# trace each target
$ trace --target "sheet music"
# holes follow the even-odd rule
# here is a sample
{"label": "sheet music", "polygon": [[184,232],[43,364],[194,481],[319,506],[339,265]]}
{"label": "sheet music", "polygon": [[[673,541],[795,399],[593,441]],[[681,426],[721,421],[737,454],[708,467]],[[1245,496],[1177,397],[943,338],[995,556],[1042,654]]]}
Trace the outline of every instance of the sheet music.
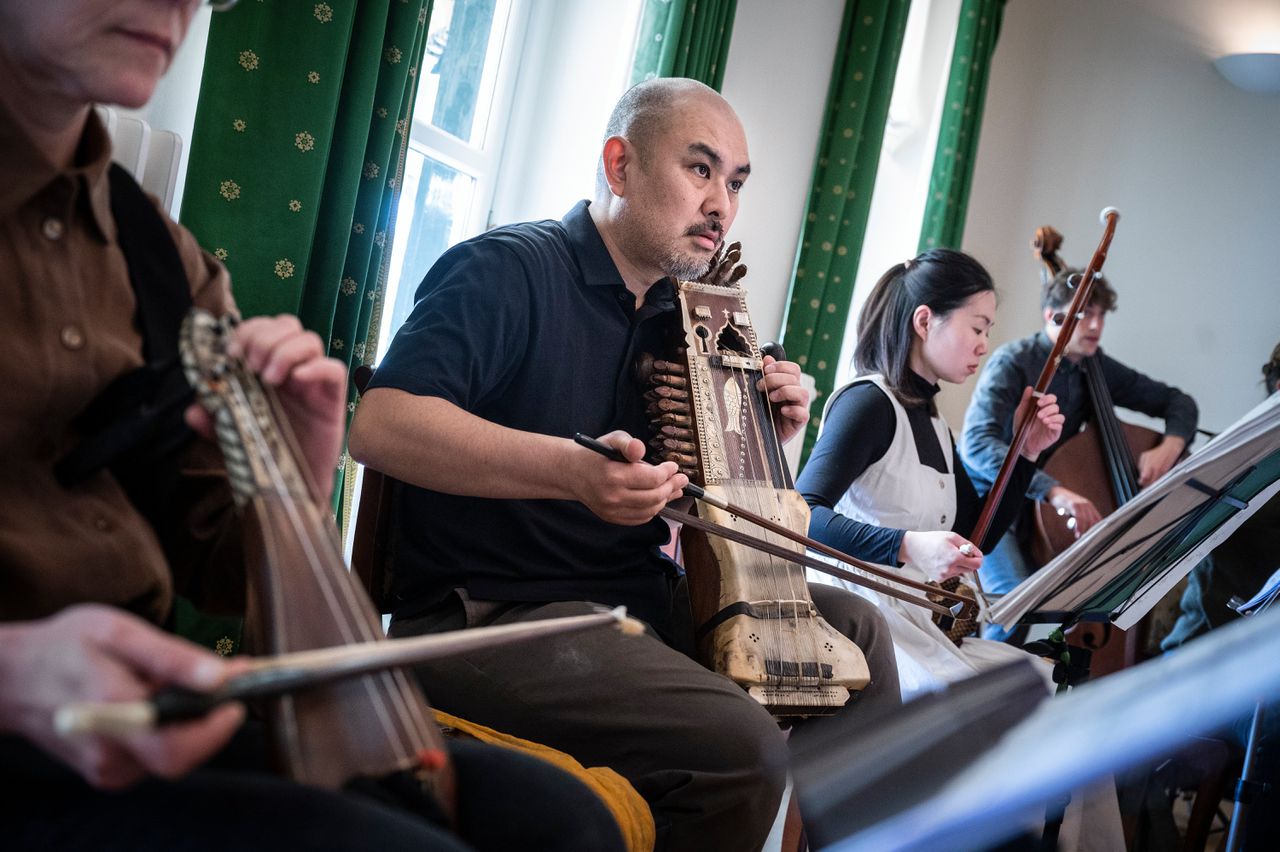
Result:
{"label": "sheet music", "polygon": [[[1119,509],[1094,526],[1073,545],[990,608],[992,623],[1013,626],[1032,612],[1071,613],[1084,609],[1139,560],[1160,558],[1151,551],[1170,527],[1214,498],[1187,484],[1193,480],[1219,490],[1280,449],[1280,394],[1273,394],[1226,430]],[[1133,593],[1109,606],[1114,621],[1122,630],[1132,626],[1205,555],[1280,489],[1279,482],[1271,484],[1249,500],[1248,506],[1225,519],[1205,540],[1172,560]]]}
{"label": "sheet music", "polygon": [[1236,607],[1236,611],[1243,615],[1252,613],[1273,603],[1280,595],[1280,570],[1277,570],[1263,585],[1259,592],[1247,601]]}

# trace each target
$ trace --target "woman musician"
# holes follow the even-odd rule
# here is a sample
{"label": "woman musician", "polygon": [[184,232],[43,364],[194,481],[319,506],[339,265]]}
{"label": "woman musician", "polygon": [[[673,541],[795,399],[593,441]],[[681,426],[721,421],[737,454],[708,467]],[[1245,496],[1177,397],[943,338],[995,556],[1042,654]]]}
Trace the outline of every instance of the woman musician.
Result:
{"label": "woman musician", "polygon": [[[91,733],[67,739],[54,732],[54,709],[68,702],[144,699],[165,685],[210,691],[245,668],[165,632],[176,590],[193,596],[243,588],[242,525],[231,516],[226,472],[212,444],[183,430],[184,395],[157,398],[152,378],[186,383],[174,360],[157,356],[175,352],[184,301],[221,315],[236,313],[227,272],[186,230],[165,216],[126,173],[111,167],[111,144],[93,103],[141,107],[149,98],[200,3],[61,2],[0,5],[0,167],[5,175],[0,212],[0,260],[9,276],[0,298],[15,354],[0,366],[5,415],[0,426],[0,454],[5,460],[0,540],[0,821],[5,849],[349,849],[464,850],[472,847],[446,826],[366,795],[297,783],[267,770],[266,757],[238,704],[225,704],[203,718],[111,739]],[[299,443],[301,461],[327,498],[342,438],[346,377],[343,365],[324,356],[320,340],[291,317],[250,319],[236,333],[237,352],[279,395]],[[618,830],[594,794],[550,764],[506,751],[465,747],[453,755],[460,788],[482,813],[470,822],[483,833],[552,826],[547,813],[573,813],[573,833],[545,839],[544,848],[600,848],[587,837],[599,825],[607,848]],[[118,420],[104,418],[98,400],[137,393]],[[513,848],[510,836],[489,842],[490,848]],[[344,724],[367,727],[377,720],[349,718]],[[495,795],[494,780],[511,792]],[[186,416],[208,424],[193,408]]]}
{"label": "woman musician", "polygon": [[[834,393],[826,405],[822,433],[796,485],[812,508],[811,537],[858,557],[895,567],[913,578],[940,581],[977,570],[984,560],[978,545],[988,549],[999,535],[993,531],[982,544],[966,540],[982,507],[982,498],[959,462],[948,429],[933,403],[941,381],[960,383],[977,371],[997,310],[992,278],[976,260],[960,252],[937,248],[888,270],[877,283],[859,317],[855,364],[860,377]],[[957,647],[924,612],[870,592],[889,622],[894,641],[904,698],[1024,655],[1011,647],[966,637]],[[1058,438],[1063,419],[1052,394],[1038,400],[1037,417],[1009,490],[1019,495],[1032,477],[1035,457]],[[1017,496],[1003,502],[993,529],[1003,531],[1017,508]],[[810,580],[842,583],[811,572]]]}

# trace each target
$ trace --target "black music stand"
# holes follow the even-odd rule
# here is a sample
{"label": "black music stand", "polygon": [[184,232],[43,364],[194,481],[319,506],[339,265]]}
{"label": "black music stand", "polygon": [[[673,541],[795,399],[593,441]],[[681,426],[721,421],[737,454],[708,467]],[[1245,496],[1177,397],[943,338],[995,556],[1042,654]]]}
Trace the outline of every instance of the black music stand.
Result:
{"label": "black music stand", "polygon": [[1000,738],[1029,715],[1046,696],[1043,677],[1028,658],[915,699],[903,710],[897,708],[870,718],[841,716],[793,732],[791,746],[794,783],[811,847],[823,848],[873,825],[879,814],[896,812],[910,806],[919,797],[936,793],[948,780],[947,768],[965,766],[996,745]]}
{"label": "black music stand", "polygon": [[[953,758],[974,757],[949,773],[941,762],[932,766],[936,779],[887,760],[885,755],[901,748],[913,749],[942,720],[972,712],[973,698],[985,694],[994,705],[1010,702],[1007,672],[987,673],[904,707],[893,729],[911,734],[888,739],[884,730],[867,724],[867,736],[812,743],[797,753],[795,773],[798,797],[812,837],[832,849],[981,849],[1038,826],[1044,816],[1080,785],[1158,756],[1190,736],[1205,734],[1252,711],[1260,699],[1280,697],[1280,611],[1222,628],[1170,656],[1083,686],[1040,706],[1020,723],[1008,728],[1000,706],[987,707],[960,736],[971,739]],[[992,621],[1006,625],[1024,621],[1064,623],[1082,619],[1111,620],[1125,630],[1138,621],[1191,567],[1280,490],[1280,397],[1277,393],[1145,491],[1090,530],[1086,536],[992,607]],[[881,788],[855,799],[842,791],[862,774],[874,778]],[[830,765],[845,765],[841,774],[829,771]]]}
{"label": "black music stand", "polygon": [[929,765],[930,781],[921,777],[861,799],[845,790],[851,780],[866,776],[883,785],[900,776],[896,767],[885,768],[885,755],[902,748],[909,756],[939,718],[961,722],[974,696],[988,688],[995,702],[1008,697],[1008,671],[991,671],[900,709],[892,740],[884,729],[869,725],[857,734],[831,727],[815,733],[797,754],[793,771],[802,814],[819,848],[849,852],[911,850],[984,850],[1037,826],[1047,804],[1100,777],[1132,768],[1168,752],[1188,737],[1207,734],[1249,713],[1259,701],[1280,698],[1280,610],[1251,617],[1212,631],[1174,653],[1081,686],[1036,707],[1027,718],[1001,734],[997,727],[975,721],[973,757],[950,764],[940,760]]}
{"label": "black music stand", "polygon": [[[1266,780],[1259,781],[1257,770],[1260,734],[1265,714],[1265,702],[1260,699],[1255,706],[1245,743],[1245,758],[1240,777],[1233,795],[1234,806],[1225,847],[1226,852],[1238,852],[1243,841],[1242,833],[1248,811],[1255,796],[1265,791]],[[1280,597],[1280,572],[1276,572],[1252,600],[1245,602],[1234,601],[1231,605],[1243,617],[1255,617],[1273,608],[1280,611],[1276,604]]]}
{"label": "black music stand", "polygon": [[1065,624],[1083,620],[1114,622],[1120,629],[1130,629],[1194,566],[1280,489],[1280,394],[1274,394],[1144,491],[1089,530],[1081,539],[990,607],[990,621],[1007,627],[1022,622]]}

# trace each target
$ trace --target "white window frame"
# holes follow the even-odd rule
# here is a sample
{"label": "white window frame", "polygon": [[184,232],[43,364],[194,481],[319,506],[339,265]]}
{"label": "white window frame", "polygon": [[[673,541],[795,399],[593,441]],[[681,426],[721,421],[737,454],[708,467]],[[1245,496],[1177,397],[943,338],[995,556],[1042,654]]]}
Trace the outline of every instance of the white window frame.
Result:
{"label": "white window frame", "polygon": [[[496,0],[494,24],[505,14],[507,20],[496,62],[487,62],[483,70],[480,91],[487,91],[491,82],[493,93],[487,104],[482,100],[477,103],[477,111],[485,110],[485,128],[478,145],[464,141],[432,125],[429,116],[415,116],[410,125],[409,147],[413,151],[465,174],[475,182],[471,205],[460,223],[462,239],[477,235],[485,229],[498,181],[498,174],[514,100],[516,74],[520,66],[528,29],[531,3],[527,0]],[[392,327],[392,310],[400,286],[417,287],[418,281],[406,281],[403,274],[404,240],[407,236],[408,222],[398,220],[393,240],[388,288],[383,301],[384,311],[378,331],[378,354],[384,353],[397,329]]]}

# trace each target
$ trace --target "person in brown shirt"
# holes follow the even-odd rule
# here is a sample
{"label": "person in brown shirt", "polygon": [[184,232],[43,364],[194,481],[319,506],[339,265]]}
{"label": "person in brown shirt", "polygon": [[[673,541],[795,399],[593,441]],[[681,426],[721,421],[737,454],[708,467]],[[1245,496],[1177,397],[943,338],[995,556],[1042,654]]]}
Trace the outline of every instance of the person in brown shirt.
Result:
{"label": "person in brown shirt", "polygon": [[[201,437],[178,451],[172,504],[146,512],[148,473],[95,463],[73,464],[101,431],[99,403],[118,382],[147,366],[154,347],[138,255],[171,257],[173,277],[185,276],[192,304],[222,315],[235,312],[227,272],[185,229],[154,210],[132,181],[110,167],[110,141],[91,104],[144,105],[173,57],[201,0],[6,0],[0,4],[0,270],[0,332],[8,346],[0,367],[0,767],[0,844],[6,848],[379,849],[463,850],[463,841],[425,818],[354,796],[305,787],[265,773],[256,758],[234,765],[259,771],[230,773],[198,768],[213,755],[232,766],[225,748],[245,718],[243,706],[226,704],[205,717],[122,738],[58,736],[53,729],[54,709],[72,701],[145,699],[163,685],[208,690],[245,668],[161,631],[178,584],[199,600],[235,604],[243,586],[237,527],[225,474],[206,413],[196,406],[173,408]],[[246,320],[232,345],[265,383],[276,387],[314,481],[329,486],[343,437],[346,381],[344,365],[324,356],[321,341],[290,316]],[[497,765],[525,790],[505,797],[545,824],[551,798],[533,791],[554,789],[567,813],[580,813],[578,837],[563,849],[615,848],[618,829],[601,802],[576,780],[533,758],[474,753],[467,764],[455,759],[461,777]],[[122,217],[132,192],[146,210]],[[135,471],[144,486],[125,488]],[[176,321],[163,331],[176,340]],[[494,810],[499,825],[510,811]]]}
{"label": "person in brown shirt", "polygon": [[[109,471],[100,471],[70,488],[55,479],[54,465],[80,441],[87,426],[78,417],[113,380],[143,365],[143,339],[135,323],[137,305],[109,197],[110,143],[91,103],[106,102],[138,107],[146,102],[186,31],[197,2],[22,2],[0,8],[0,264],[8,281],[0,291],[0,332],[10,345],[0,368],[0,502],[0,670],[0,730],[24,734],[105,788],[123,787],[146,773],[177,774],[195,765],[226,741],[244,713],[230,705],[199,721],[123,745],[95,740],[62,741],[50,731],[52,708],[70,699],[145,697],[156,682],[209,687],[238,667],[169,637],[138,619],[104,606],[76,607],[90,602],[128,609],[157,624],[167,616],[173,595],[171,572],[155,531],[133,506]],[[329,482],[341,438],[345,377],[341,364],[324,358],[318,336],[304,332],[295,317],[253,319],[240,326],[239,344],[249,362],[290,401],[317,482]],[[234,311],[226,270],[185,229],[166,219],[195,304],[220,314]],[[205,520],[224,527],[231,522],[229,492],[220,465],[183,474],[212,481]],[[193,537],[216,541],[228,531],[211,527],[190,529]],[[190,453],[191,463],[209,464],[208,444]],[[207,417],[193,410],[189,421],[207,431]]]}

